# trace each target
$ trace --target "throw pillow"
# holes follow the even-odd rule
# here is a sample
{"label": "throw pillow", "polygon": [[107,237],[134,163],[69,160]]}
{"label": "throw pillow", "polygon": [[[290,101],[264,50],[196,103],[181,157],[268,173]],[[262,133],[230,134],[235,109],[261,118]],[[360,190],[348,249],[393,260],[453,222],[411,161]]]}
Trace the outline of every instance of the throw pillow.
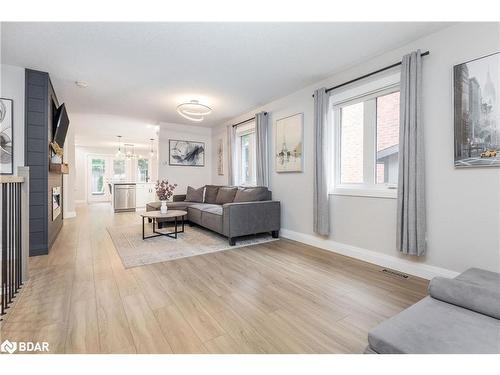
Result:
{"label": "throw pillow", "polygon": [[203,203],[204,199],[204,193],[205,187],[203,187],[196,189],[188,185],[186,197],[185,201],[190,202],[192,202]]}
{"label": "throw pillow", "polygon": [[205,188],[205,203],[214,204],[216,203],[217,196],[219,188],[219,186],[211,185],[206,185]]}
{"label": "throw pillow", "polygon": [[220,187],[218,191],[217,197],[216,200],[216,204],[219,204],[232,203],[236,194],[238,188],[234,187]]}
{"label": "throw pillow", "polygon": [[233,201],[234,202],[247,202],[262,201],[269,200],[269,190],[265,187],[254,187],[248,188],[240,187],[237,192]]}

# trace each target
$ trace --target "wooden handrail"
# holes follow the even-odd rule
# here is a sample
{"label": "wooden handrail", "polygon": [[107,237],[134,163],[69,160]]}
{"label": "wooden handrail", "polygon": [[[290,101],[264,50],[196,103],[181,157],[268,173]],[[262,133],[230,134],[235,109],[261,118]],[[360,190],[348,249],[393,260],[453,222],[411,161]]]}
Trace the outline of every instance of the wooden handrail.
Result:
{"label": "wooden handrail", "polygon": [[7,175],[9,176],[3,175],[1,176],[0,177],[0,182],[1,184],[6,183],[20,183],[24,182],[24,177],[20,176],[13,176]]}

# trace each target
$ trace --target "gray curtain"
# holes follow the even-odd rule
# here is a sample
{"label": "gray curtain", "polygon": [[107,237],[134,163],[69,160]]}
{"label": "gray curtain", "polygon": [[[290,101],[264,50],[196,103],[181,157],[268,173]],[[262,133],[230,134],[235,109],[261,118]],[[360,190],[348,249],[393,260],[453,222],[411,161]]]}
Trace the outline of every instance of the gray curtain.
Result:
{"label": "gray curtain", "polygon": [[313,207],[314,213],[313,228],[315,233],[322,235],[329,235],[330,229],[330,223],[328,186],[327,163],[327,133],[328,111],[328,95],[324,87],[315,91],[314,96],[314,189],[314,198]]}
{"label": "gray curtain", "polygon": [[422,66],[420,50],[403,57],[401,72],[399,161],[399,170],[397,204],[397,249],[405,254],[420,256],[424,255],[426,250],[426,230],[425,191],[424,142],[423,125],[421,119],[421,90]]}
{"label": "gray curtain", "polygon": [[260,112],[255,115],[256,160],[256,180],[257,186],[264,186],[268,187],[269,183],[269,173],[268,150],[268,115],[264,112]]}
{"label": "gray curtain", "polygon": [[235,163],[236,158],[234,154],[235,148],[235,128],[230,124],[227,128],[227,149],[228,161],[227,165],[228,173],[228,185],[236,185],[235,170],[236,172]]}

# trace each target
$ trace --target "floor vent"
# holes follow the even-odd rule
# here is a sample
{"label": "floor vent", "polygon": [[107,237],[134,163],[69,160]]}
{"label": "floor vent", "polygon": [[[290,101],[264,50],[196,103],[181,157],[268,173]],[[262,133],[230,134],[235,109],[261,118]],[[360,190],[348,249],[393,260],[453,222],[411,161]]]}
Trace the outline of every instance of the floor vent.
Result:
{"label": "floor vent", "polygon": [[391,276],[396,277],[402,279],[408,279],[409,277],[409,275],[396,271],[389,269],[383,269],[380,271]]}

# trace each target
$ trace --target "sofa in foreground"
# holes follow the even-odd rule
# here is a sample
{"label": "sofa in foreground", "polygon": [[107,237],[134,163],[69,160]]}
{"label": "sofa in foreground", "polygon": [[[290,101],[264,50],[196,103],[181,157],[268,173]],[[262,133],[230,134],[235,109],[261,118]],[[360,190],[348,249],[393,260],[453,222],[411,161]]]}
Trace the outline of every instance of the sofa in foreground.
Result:
{"label": "sofa in foreground", "polygon": [[[192,223],[214,231],[227,237],[231,246],[235,246],[237,237],[270,232],[275,239],[279,236],[280,224],[280,201],[272,201],[272,192],[265,187],[240,187],[207,185],[196,190],[189,186],[185,195],[175,195],[172,202],[167,203],[168,209],[179,209],[187,211],[187,220]],[[161,202],[152,202],[146,205],[146,211],[159,210]]]}
{"label": "sofa in foreground", "polygon": [[429,285],[429,296],[374,328],[368,335],[369,345],[364,353],[394,354],[398,353],[415,354],[469,354],[490,353],[500,354],[500,274],[475,268],[471,268],[452,279],[437,277],[432,280]]}

